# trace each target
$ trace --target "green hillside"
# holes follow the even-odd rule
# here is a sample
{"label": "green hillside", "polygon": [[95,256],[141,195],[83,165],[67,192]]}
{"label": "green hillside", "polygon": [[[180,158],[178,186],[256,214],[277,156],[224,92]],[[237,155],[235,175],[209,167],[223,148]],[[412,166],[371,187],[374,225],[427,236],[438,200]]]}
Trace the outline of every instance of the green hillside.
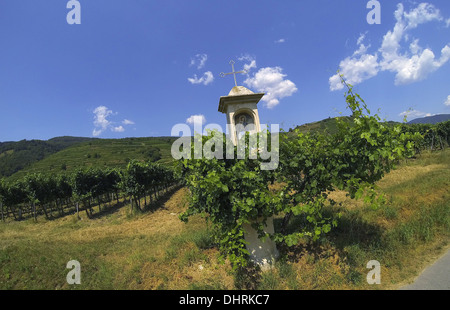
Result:
{"label": "green hillside", "polygon": [[0,142],[0,177],[4,176],[5,177],[9,176],[23,169],[28,167],[34,163],[43,159],[66,148],[82,142],[96,140],[92,138],[72,137],[57,137],[47,141],[37,140],[23,140],[16,142]]}
{"label": "green hillside", "polygon": [[[152,137],[138,138],[106,139],[71,137],[58,137],[45,141],[37,140],[0,143],[0,177],[8,177],[12,179],[19,178],[30,172],[36,172],[53,174],[85,167],[124,167],[132,159],[151,161],[165,164],[172,161],[170,150],[173,142],[178,137]],[[337,130],[337,118],[329,118],[319,121],[301,125],[294,128],[302,132],[317,132],[334,134]],[[338,117],[346,122],[352,122],[352,118],[348,116]],[[385,124],[395,124],[395,122],[388,122]],[[290,133],[294,129],[289,129]]]}
{"label": "green hillside", "polygon": [[[293,130],[297,130],[303,133],[316,132],[334,134],[338,131],[337,123],[337,119],[340,119],[348,123],[352,123],[352,117],[348,116],[343,116],[341,117],[336,117],[324,119],[320,121],[309,123],[304,124],[298,126],[293,129],[290,129],[289,132],[292,132]],[[397,122],[389,121],[385,122],[386,125],[393,125],[398,124]]]}
{"label": "green hillside", "polygon": [[[178,137],[151,137],[139,138],[105,139],[69,137],[58,137],[46,141],[36,140],[0,143],[0,177],[9,177],[9,179],[17,179],[23,177],[26,173],[37,172],[47,174],[52,174],[70,171],[85,167],[124,167],[132,159],[151,161],[165,164],[172,161],[170,150],[173,142]],[[302,125],[297,127],[302,132],[316,131],[333,133],[337,131],[336,118],[329,118],[316,122]],[[343,117],[346,121],[351,122],[351,117]]]}
{"label": "green hillside", "polygon": [[[295,129],[303,133],[312,132],[323,132],[321,133],[327,132],[331,134],[337,132],[337,123],[336,118],[328,118],[323,120],[315,122],[304,124],[296,127]],[[344,117],[338,117],[349,123],[351,122],[351,117],[347,116],[342,116]],[[292,131],[294,130],[289,130]]]}
{"label": "green hillside", "polygon": [[161,164],[169,163],[172,159],[170,152],[171,146],[176,137],[150,137],[146,138],[103,139],[94,139],[73,145],[46,157],[39,161],[35,162],[12,175],[9,179],[16,179],[22,177],[27,173],[38,172],[46,174],[51,174],[60,173],[65,171],[70,172],[79,168],[96,167],[123,167],[132,159],[142,160],[163,163]]}

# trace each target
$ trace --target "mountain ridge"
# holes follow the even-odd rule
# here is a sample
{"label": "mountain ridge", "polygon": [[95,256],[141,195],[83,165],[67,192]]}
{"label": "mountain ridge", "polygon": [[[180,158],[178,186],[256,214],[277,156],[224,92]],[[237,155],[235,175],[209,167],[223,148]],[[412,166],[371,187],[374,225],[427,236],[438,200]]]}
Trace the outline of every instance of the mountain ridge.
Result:
{"label": "mountain ridge", "polygon": [[407,124],[434,124],[450,120],[450,114],[438,114],[436,115],[428,116],[414,119],[408,122]]}

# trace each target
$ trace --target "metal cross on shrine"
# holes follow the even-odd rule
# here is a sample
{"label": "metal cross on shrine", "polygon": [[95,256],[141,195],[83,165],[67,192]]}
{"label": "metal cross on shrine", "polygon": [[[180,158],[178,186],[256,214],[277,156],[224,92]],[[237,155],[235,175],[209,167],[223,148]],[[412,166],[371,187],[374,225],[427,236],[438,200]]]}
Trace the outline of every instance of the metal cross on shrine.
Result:
{"label": "metal cross on shrine", "polygon": [[222,77],[226,77],[225,76],[233,74],[234,76],[235,85],[237,88],[236,74],[243,73],[247,74],[246,73],[248,72],[245,70],[244,70],[237,72],[233,71],[235,70],[234,67],[235,62],[232,60],[228,63],[231,64],[232,68],[232,72],[228,73],[222,73],[224,72],[220,73],[221,78]]}

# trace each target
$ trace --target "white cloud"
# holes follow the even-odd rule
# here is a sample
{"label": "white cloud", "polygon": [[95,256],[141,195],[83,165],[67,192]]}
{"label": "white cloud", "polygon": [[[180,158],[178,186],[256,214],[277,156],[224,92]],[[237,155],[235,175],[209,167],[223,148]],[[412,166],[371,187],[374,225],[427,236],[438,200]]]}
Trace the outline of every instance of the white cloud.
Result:
{"label": "white cloud", "polygon": [[[214,77],[211,71],[205,71],[201,77],[198,77],[196,73],[192,78],[188,78],[188,81],[192,84],[200,84],[207,85],[211,83],[214,79]],[[196,66],[198,70],[202,69],[205,65],[208,58],[207,54],[198,54],[193,58],[191,58],[190,66]]]}
{"label": "white cloud", "polygon": [[190,66],[197,66],[197,69],[202,69],[205,65],[208,58],[207,54],[198,54],[194,56],[196,57],[191,58]]}
{"label": "white cloud", "polygon": [[110,129],[114,132],[123,132],[125,131],[124,127],[120,125],[121,126],[114,127]]}
{"label": "white cloud", "polygon": [[432,5],[427,3],[420,3],[418,7],[408,12],[404,12],[404,8],[402,4],[398,4],[397,9],[395,12],[396,23],[393,30],[388,32],[384,37],[381,47],[379,50],[383,58],[380,63],[381,69],[396,73],[395,84],[400,85],[416,82],[424,79],[431,73],[437,70],[450,59],[450,48],[447,44],[442,50],[440,59],[436,59],[434,54],[429,48],[422,50],[418,43],[418,39],[416,39],[409,45],[410,54],[406,53],[402,54],[400,42],[404,39],[408,40],[407,31],[416,28],[421,24],[435,20],[442,21],[439,10]]}
{"label": "white cloud", "polygon": [[[414,9],[407,13],[403,14],[408,24],[407,24],[409,28],[415,28],[419,25],[433,20],[442,20],[439,9],[438,9],[431,4],[427,3],[420,3],[417,8]],[[401,11],[403,11],[403,5],[399,3],[398,8],[399,10],[401,5]]]}
{"label": "white cloud", "polygon": [[275,41],[275,43],[284,43],[286,40],[283,38],[280,39]]}
{"label": "white cloud", "polygon": [[419,41],[419,39],[415,39],[410,45],[410,50],[412,54],[415,54],[422,53],[422,49],[418,43]]}
{"label": "white cloud", "polygon": [[353,57],[359,56],[359,55],[363,56],[365,55],[367,51],[370,46],[371,45],[367,46],[363,45],[365,44],[360,44],[358,50],[355,51],[352,56]]}
{"label": "white cloud", "polygon": [[244,70],[248,73],[249,73],[251,69],[256,68],[257,68],[256,64],[256,60],[252,60],[250,63],[246,64],[244,64]]}
{"label": "white cloud", "polygon": [[357,45],[359,45],[364,41],[365,37],[367,34],[367,32],[363,33],[365,34],[360,34],[360,36],[357,41]]}
{"label": "white cloud", "polygon": [[99,136],[103,131],[100,129],[96,129],[94,128],[92,135],[95,137]]}
{"label": "white cloud", "polygon": [[351,57],[347,57],[339,63],[340,72],[329,78],[330,90],[340,90],[345,86],[341,83],[340,74],[342,74],[345,78],[347,83],[354,85],[358,84],[378,74],[379,70],[378,57],[377,55],[366,54],[368,48],[362,43],[365,38],[365,34],[361,34],[357,41],[359,48],[355,51]]}
{"label": "white cloud", "polygon": [[278,67],[265,67],[267,68],[262,68],[251,77],[247,78],[244,83],[251,88],[259,92],[265,92],[266,94],[262,99],[266,104],[267,108],[272,108],[279,104],[282,98],[290,96],[298,90],[296,86],[292,81],[285,79],[286,75],[282,73],[282,68]]}
{"label": "white cloud", "polygon": [[432,116],[432,114],[430,113],[422,112],[417,110],[411,109],[400,113],[399,116],[416,117],[421,117]]}
{"label": "white cloud", "polygon": [[450,27],[450,18],[449,18],[445,21],[446,25],[447,28]]}
{"label": "white cloud", "polygon": [[186,119],[186,123],[191,124],[191,125],[198,124],[202,125],[206,123],[206,119],[204,115],[200,114],[198,115],[193,115]]}
{"label": "white cloud", "polygon": [[397,85],[407,84],[419,81],[425,79],[430,74],[438,69],[450,59],[450,48],[447,44],[442,50],[440,59],[436,59],[434,53],[429,49],[423,50],[420,54],[416,54],[410,57],[400,56],[384,67],[387,69],[396,72],[395,83]]}
{"label": "white cloud", "polygon": [[98,106],[94,111],[94,126],[96,127],[93,131],[93,136],[97,136],[99,135],[106,130],[107,130],[111,123],[108,119],[107,121],[107,117],[114,113],[106,107],[104,106]]}
{"label": "white cloud", "polygon": [[188,78],[188,81],[192,84],[202,84],[207,85],[211,83],[214,79],[214,77],[211,71],[208,71],[204,73],[202,77],[198,78],[196,74],[191,78]]}
{"label": "white cloud", "polygon": [[243,68],[247,73],[247,78],[243,83],[253,90],[258,92],[262,92],[266,93],[262,100],[268,108],[272,108],[279,104],[282,98],[290,96],[297,91],[297,87],[292,81],[285,79],[286,75],[282,73],[282,68],[278,67],[268,67],[259,69],[256,73],[250,75],[250,71],[257,68],[256,59],[255,57],[248,54],[245,54],[238,58],[239,61],[244,62]]}
{"label": "white cloud", "polygon": [[363,54],[360,58],[349,57],[340,62],[340,72],[329,78],[330,89],[334,91],[335,90],[343,89],[343,85],[340,79],[339,74],[343,74],[345,78],[347,83],[354,85],[358,84],[378,74],[379,70],[379,66],[377,60],[377,55]]}
{"label": "white cloud", "polygon": [[127,125],[132,125],[136,123],[132,121],[127,119],[124,119],[122,122],[122,124]]}
{"label": "white cloud", "polygon": [[[125,128],[120,125],[115,127],[115,122],[110,121],[108,118],[113,115],[118,114],[104,106],[99,106],[93,110],[94,115],[94,128],[92,134],[95,137],[99,136],[99,135],[108,130],[110,130],[113,132],[124,132]],[[135,123],[131,121],[126,119],[122,123],[126,125],[133,124]]]}
{"label": "white cloud", "polygon": [[257,68],[256,61],[255,57],[245,54],[238,58],[239,61],[246,62],[243,67],[244,70],[248,73],[249,73],[251,69],[256,68]]}
{"label": "white cloud", "polygon": [[[424,79],[444,65],[450,58],[450,44],[442,48],[440,58],[436,58],[435,54],[429,48],[423,49],[419,44],[419,39],[413,39],[408,48],[403,48],[403,53],[401,43],[410,41],[408,31],[417,27],[422,24],[432,21],[444,21],[438,9],[431,4],[425,3],[420,3],[417,7],[406,13],[402,4],[398,4],[397,9],[394,13],[396,21],[394,28],[386,33],[383,38],[381,46],[376,53],[372,54],[366,53],[370,46],[365,46],[362,42],[364,41],[366,34],[361,34],[357,41],[358,48],[351,57],[346,58],[340,62],[339,67],[340,72],[350,84],[355,85],[375,76],[382,71],[389,71],[395,73],[395,85],[403,85],[419,81]],[[329,78],[330,90],[338,90],[343,88],[338,74]]]}
{"label": "white cloud", "polygon": [[450,106],[450,95],[449,95],[444,103],[444,105],[449,106]]}

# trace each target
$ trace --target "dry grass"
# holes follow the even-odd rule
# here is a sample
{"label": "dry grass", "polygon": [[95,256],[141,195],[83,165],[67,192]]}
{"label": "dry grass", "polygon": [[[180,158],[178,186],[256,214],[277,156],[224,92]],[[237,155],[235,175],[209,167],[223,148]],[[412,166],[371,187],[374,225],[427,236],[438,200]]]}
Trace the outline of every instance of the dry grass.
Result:
{"label": "dry grass", "polygon": [[[186,207],[187,190],[183,188],[177,191],[155,211],[130,216],[130,207],[127,206],[108,216],[90,220],[83,216],[79,222],[74,215],[51,221],[40,219],[37,224],[30,221],[18,223],[13,222],[0,225],[0,263],[7,265],[0,274],[0,288],[22,289],[27,288],[50,289],[65,289],[74,288],[65,283],[65,276],[68,271],[64,269],[67,262],[72,259],[80,260],[83,278],[81,289],[119,288],[128,289],[186,289],[198,286],[198,288],[231,288],[233,281],[228,267],[217,263],[217,249],[199,249],[195,244],[195,238],[200,233],[205,232],[206,226],[201,218],[195,218],[187,224],[180,221],[178,216]],[[43,277],[45,281],[23,281],[24,277],[32,274],[23,270],[41,269],[34,277]],[[49,268],[56,271],[51,273],[60,275],[50,280],[46,274]],[[51,261],[51,265],[41,266],[37,264],[40,260]]]}

